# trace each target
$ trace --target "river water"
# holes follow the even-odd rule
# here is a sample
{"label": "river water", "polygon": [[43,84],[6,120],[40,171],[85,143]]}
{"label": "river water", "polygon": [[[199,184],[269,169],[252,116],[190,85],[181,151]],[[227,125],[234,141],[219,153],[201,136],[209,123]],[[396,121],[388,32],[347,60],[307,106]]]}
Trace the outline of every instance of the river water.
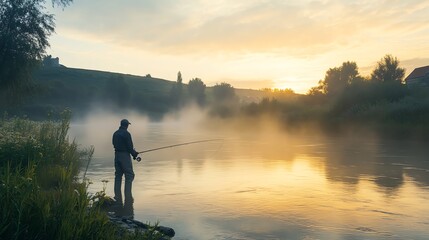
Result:
{"label": "river water", "polygon": [[[190,131],[191,126],[184,127],[180,124],[146,123],[141,126],[137,123],[130,126],[135,146],[138,151],[184,142],[217,138],[221,140],[166,149],[143,154],[141,162],[134,162],[135,179],[133,184],[134,206],[134,218],[143,222],[156,223],[176,229],[175,239],[335,239],[429,239],[429,149],[427,144],[415,142],[404,142],[346,137],[327,137],[308,135],[294,136],[278,133],[238,131],[233,134],[215,130],[207,131]],[[84,146],[95,145],[95,153],[88,169],[87,176],[92,182],[89,190],[93,192],[99,191],[105,187],[108,194],[113,195],[114,170],[111,136],[117,125],[109,122],[89,126],[85,124],[73,124],[71,130],[71,136]]]}

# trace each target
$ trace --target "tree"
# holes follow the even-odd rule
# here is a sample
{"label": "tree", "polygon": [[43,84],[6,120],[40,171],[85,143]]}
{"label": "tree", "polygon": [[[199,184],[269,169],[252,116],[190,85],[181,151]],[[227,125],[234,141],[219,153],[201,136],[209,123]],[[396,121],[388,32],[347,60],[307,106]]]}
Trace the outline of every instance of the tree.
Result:
{"label": "tree", "polygon": [[206,86],[203,81],[199,78],[193,78],[195,79],[191,79],[188,84],[188,90],[190,97],[194,100],[201,106],[203,106],[205,103],[205,92]]}
{"label": "tree", "polygon": [[235,98],[235,91],[231,84],[222,82],[224,83],[218,84],[216,84],[213,88],[213,95],[215,100],[219,102],[222,102],[232,100]]}
{"label": "tree", "polygon": [[238,109],[237,100],[234,88],[229,84],[224,82],[220,84],[216,84],[213,88],[212,92],[213,94],[213,99],[214,101],[210,111],[210,114],[214,116],[218,116],[224,118],[230,117],[237,113]]}
{"label": "tree", "polygon": [[316,96],[321,95],[323,94],[321,85],[313,87],[312,87],[307,91],[306,95],[311,96]]}
{"label": "tree", "polygon": [[178,85],[182,85],[182,76],[180,70],[177,75],[177,83]]}
{"label": "tree", "polygon": [[362,80],[363,78],[359,76],[358,68],[356,63],[348,61],[343,63],[340,67],[331,68],[326,72],[325,77],[323,81],[319,81],[319,85],[323,91],[325,93],[329,95],[335,95],[343,92],[345,88],[352,84]]}
{"label": "tree", "polygon": [[[24,87],[25,88],[29,86],[32,71],[43,58],[46,49],[49,45],[48,38],[54,31],[55,24],[53,15],[45,12],[44,4],[47,0],[0,0],[0,87],[4,90],[10,90],[15,91]],[[53,5],[65,7],[73,0],[52,0]]]}
{"label": "tree", "polygon": [[182,95],[183,91],[183,89],[182,76],[180,70],[177,75],[177,80],[175,84],[175,85],[172,86],[170,94],[172,102],[177,106],[175,107],[181,107],[183,103]]}
{"label": "tree", "polygon": [[405,69],[399,67],[399,62],[397,58],[392,56],[393,55],[387,54],[389,55],[384,56],[377,64],[376,68],[374,70],[371,74],[371,80],[376,81],[388,83],[403,83],[404,73],[405,75]]}
{"label": "tree", "polygon": [[180,101],[181,101],[183,90],[182,76],[180,70],[177,75],[176,90],[177,92],[176,93],[179,100]]}

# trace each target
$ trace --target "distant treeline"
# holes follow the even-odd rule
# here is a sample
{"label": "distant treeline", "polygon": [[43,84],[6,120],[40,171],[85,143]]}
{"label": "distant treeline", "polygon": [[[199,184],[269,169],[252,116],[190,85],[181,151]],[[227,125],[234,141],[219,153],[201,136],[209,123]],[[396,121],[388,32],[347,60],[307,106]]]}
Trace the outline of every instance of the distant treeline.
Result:
{"label": "distant treeline", "polygon": [[[13,116],[26,116],[33,119],[45,119],[68,108],[72,110],[74,117],[84,115],[97,108],[105,108],[115,112],[132,109],[156,119],[162,117],[165,113],[178,110],[192,103],[208,110],[211,117],[228,118],[242,117],[255,119],[268,115],[290,130],[296,130],[312,125],[331,133],[349,130],[368,130],[388,136],[429,138],[429,131],[426,123],[429,119],[429,107],[428,92],[427,88],[410,89],[404,82],[404,69],[399,66],[399,61],[390,54],[383,57],[369,76],[361,76],[355,62],[344,62],[341,66],[328,69],[324,78],[305,95],[296,94],[289,90],[280,90],[249,91],[243,94],[243,90],[234,89],[230,84],[224,82],[208,89],[201,79],[195,77],[184,84],[180,71],[175,82],[154,78],[149,75],[142,77],[123,74],[67,68],[57,64],[40,67],[46,58],[46,50],[49,45],[49,38],[55,29],[54,16],[44,7],[49,1],[54,6],[67,7],[73,0],[50,0],[22,1],[5,0],[1,2],[0,13],[0,95],[0,111]],[[260,96],[268,96],[261,100]]]}
{"label": "distant treeline", "polygon": [[236,89],[228,83],[221,83],[208,88],[200,78],[194,78],[184,83],[180,71],[175,82],[151,77],[149,74],[143,77],[123,74],[59,67],[42,67],[33,74],[33,89],[29,95],[13,103],[3,104],[1,110],[11,115],[26,116],[35,119],[46,119],[50,113],[60,112],[67,108],[72,110],[74,116],[82,116],[97,108],[102,108],[118,113],[131,109],[147,115],[154,119],[159,119],[168,112],[177,111],[191,104],[207,110],[211,118],[229,119],[233,118],[252,119],[269,116],[291,131],[306,129],[310,126],[331,133],[350,131],[359,132],[368,131],[390,137],[410,137],[422,139],[429,139],[429,128],[426,123],[429,119],[429,88],[410,88],[404,81],[404,69],[399,66],[399,61],[391,55],[386,55],[378,63],[369,76],[361,76],[356,62],[344,62],[341,66],[328,69],[324,78],[306,94],[297,94],[289,89],[265,89],[257,91]]}
{"label": "distant treeline", "polygon": [[168,112],[177,110],[192,103],[202,108],[213,102],[232,102],[237,100],[234,89],[229,83],[221,83],[207,89],[204,82],[198,78],[190,79],[187,84],[182,83],[181,72],[178,73],[177,81],[170,81],[153,77],[149,74],[143,77],[116,73],[60,67],[44,67],[40,68],[34,72],[32,86],[23,96],[22,92],[13,93],[13,91],[1,92],[0,96],[1,100],[0,110],[12,116],[24,116],[34,119],[45,119],[49,116],[61,112],[65,109],[71,109],[74,116],[81,116],[98,109],[103,109],[120,113],[121,111],[134,110],[153,118],[158,119]]}
{"label": "distant treeline", "polygon": [[412,88],[404,82],[404,69],[399,67],[399,61],[391,55],[386,55],[377,65],[370,76],[362,76],[359,72],[355,62],[344,62],[341,66],[329,69],[326,73],[325,78],[319,82],[318,86],[312,87],[306,95],[298,95],[288,92],[276,91],[272,92],[273,97],[264,99],[258,103],[252,103],[241,107],[237,113],[243,116],[257,117],[267,114],[277,119],[289,130],[299,130],[311,126],[329,133],[336,133],[351,132],[355,134],[362,133],[374,133],[383,136],[399,138],[429,139],[429,89],[425,87]]}

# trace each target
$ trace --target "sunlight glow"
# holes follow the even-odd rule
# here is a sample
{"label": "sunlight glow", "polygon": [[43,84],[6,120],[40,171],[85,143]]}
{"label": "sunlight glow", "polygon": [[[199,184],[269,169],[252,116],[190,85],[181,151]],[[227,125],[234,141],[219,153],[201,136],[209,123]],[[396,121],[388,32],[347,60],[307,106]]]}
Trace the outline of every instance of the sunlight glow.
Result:
{"label": "sunlight glow", "polygon": [[413,68],[429,64],[429,49],[425,46],[429,39],[429,27],[426,20],[429,9],[428,1],[397,2],[375,1],[356,3],[349,3],[345,1],[324,1],[320,2],[306,1],[223,1],[214,3],[202,0],[190,3],[186,1],[168,2],[169,6],[165,8],[165,1],[121,2],[110,1],[108,5],[85,1],[76,1],[64,10],[55,9],[58,35],[54,35],[51,40],[51,50],[47,53],[60,58],[61,63],[69,67],[92,69],[141,75],[151,74],[153,76],[174,81],[177,71],[184,73],[185,82],[197,76],[210,85],[227,80],[233,87],[235,83],[242,88],[260,89],[264,80],[267,88],[290,88],[299,93],[305,93],[321,79],[329,68],[338,66],[345,61],[356,61],[359,67],[366,75],[378,60],[386,54],[397,56],[407,69],[408,74]]}

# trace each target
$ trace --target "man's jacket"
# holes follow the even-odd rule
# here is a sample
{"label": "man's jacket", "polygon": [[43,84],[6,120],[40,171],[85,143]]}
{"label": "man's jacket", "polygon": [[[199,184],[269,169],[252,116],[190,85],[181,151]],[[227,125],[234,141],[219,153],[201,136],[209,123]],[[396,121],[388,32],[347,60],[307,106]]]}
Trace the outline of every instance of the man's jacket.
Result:
{"label": "man's jacket", "polygon": [[116,153],[117,152],[126,152],[130,153],[133,157],[136,157],[138,153],[134,150],[131,134],[128,132],[126,128],[121,126],[113,135],[112,142]]}

